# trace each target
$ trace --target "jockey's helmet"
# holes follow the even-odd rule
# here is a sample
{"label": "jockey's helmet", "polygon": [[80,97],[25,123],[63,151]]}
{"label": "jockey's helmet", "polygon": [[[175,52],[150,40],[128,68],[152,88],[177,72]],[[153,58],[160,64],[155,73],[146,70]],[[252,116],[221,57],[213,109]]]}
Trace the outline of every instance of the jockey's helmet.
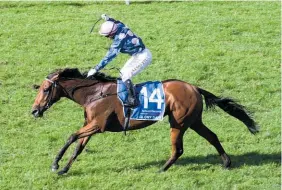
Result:
{"label": "jockey's helmet", "polygon": [[114,22],[110,21],[107,21],[103,23],[100,28],[99,33],[101,35],[107,37],[111,37],[115,35],[113,34],[115,34],[117,30],[117,26]]}

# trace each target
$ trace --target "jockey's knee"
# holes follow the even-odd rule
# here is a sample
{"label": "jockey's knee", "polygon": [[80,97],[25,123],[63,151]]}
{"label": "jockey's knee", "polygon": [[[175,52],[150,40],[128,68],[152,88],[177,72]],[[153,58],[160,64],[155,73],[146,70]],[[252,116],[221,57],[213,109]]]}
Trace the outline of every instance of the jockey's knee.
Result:
{"label": "jockey's knee", "polygon": [[123,82],[127,81],[127,80],[132,78],[132,75],[128,73],[122,73],[121,78]]}

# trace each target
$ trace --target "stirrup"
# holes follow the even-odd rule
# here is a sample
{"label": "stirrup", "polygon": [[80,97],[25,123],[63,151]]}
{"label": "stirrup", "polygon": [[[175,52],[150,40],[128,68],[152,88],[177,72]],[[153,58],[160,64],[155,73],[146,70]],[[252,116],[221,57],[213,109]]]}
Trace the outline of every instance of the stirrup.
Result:
{"label": "stirrup", "polygon": [[129,96],[127,100],[124,104],[124,106],[130,108],[134,108],[138,106],[139,104],[138,98],[137,100],[136,97],[134,98],[131,96]]}
{"label": "stirrup", "polygon": [[131,83],[133,82],[129,79],[125,81],[125,84],[128,94],[127,102],[125,103],[124,104],[125,107],[133,108],[138,106],[139,105],[138,98],[137,96],[136,98],[136,95],[133,83]]}
{"label": "stirrup", "polygon": [[125,104],[124,102],[124,107],[130,108],[134,108],[138,106],[140,104],[137,102],[131,103],[127,102]]}

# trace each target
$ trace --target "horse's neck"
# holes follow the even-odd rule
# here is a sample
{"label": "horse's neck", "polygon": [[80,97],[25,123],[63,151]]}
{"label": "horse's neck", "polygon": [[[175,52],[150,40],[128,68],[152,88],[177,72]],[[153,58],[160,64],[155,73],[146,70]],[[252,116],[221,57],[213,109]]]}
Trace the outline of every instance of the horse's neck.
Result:
{"label": "horse's neck", "polygon": [[64,96],[70,99],[83,106],[85,106],[95,99],[98,99],[105,90],[108,90],[107,85],[105,85],[105,83],[93,80],[73,79],[74,80],[69,80],[61,82],[61,85],[64,89]]}

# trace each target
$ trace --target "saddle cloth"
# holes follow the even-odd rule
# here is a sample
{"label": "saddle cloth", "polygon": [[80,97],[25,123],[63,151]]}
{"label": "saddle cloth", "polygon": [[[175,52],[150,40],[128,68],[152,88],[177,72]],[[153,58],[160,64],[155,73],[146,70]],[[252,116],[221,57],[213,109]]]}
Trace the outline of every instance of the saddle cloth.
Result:
{"label": "saddle cloth", "polygon": [[[136,97],[138,97],[139,101],[139,105],[137,107],[133,108],[132,113],[130,119],[135,120],[145,120],[158,121],[163,119],[163,117],[165,110],[165,96],[162,83],[159,81],[150,81],[138,84],[135,85]],[[126,87],[122,80],[118,80],[117,83],[117,93],[118,97],[122,104],[123,105],[127,102],[127,99],[128,95]],[[123,106],[124,115],[127,113],[127,109],[130,109],[128,108]]]}

